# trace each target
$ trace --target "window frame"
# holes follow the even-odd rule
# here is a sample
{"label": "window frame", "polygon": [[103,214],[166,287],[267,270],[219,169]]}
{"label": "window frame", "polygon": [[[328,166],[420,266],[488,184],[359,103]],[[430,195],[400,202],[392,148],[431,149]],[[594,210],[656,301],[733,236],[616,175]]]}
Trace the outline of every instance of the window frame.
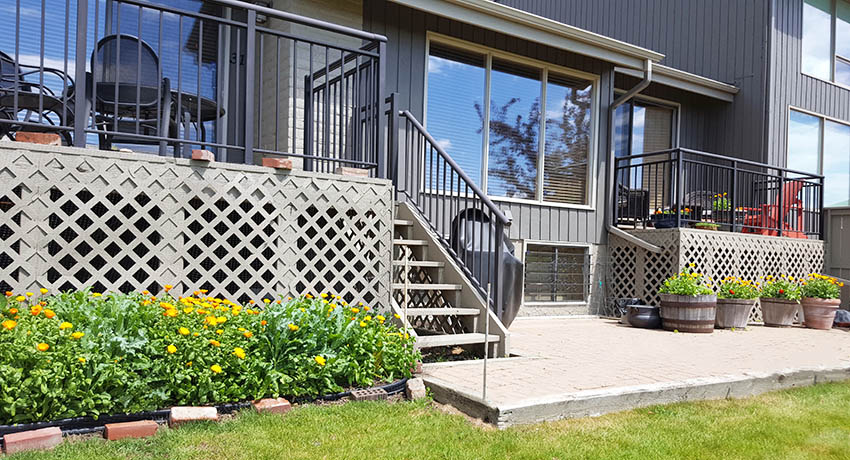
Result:
{"label": "window frame", "polygon": [[[681,104],[677,102],[655,97],[638,94],[625,103],[633,107],[629,114],[629,124],[630,128],[628,141],[629,155],[631,155],[632,142],[633,136],[633,121],[634,101],[645,104],[670,109],[674,111],[673,120],[674,125],[671,130],[671,149],[675,149],[680,147],[681,110]],[[621,89],[614,88],[615,98],[627,92]],[[616,117],[614,121],[616,127]]]}
{"label": "window frame", "polygon": [[[598,169],[598,148],[601,76],[500,50],[459,39],[432,31],[427,31],[424,57],[423,94],[423,126],[428,127],[428,82],[430,51],[432,43],[481,54],[485,57],[485,70],[484,108],[485,125],[483,131],[481,159],[481,183],[477,184],[494,201],[531,204],[543,206],[595,211],[598,195],[597,179]],[[502,60],[536,68],[541,71],[541,107],[545,107],[546,102],[545,98],[549,72],[591,81],[591,120],[585,197],[585,204],[563,203],[545,200],[543,191],[545,159],[545,109],[541,111],[540,127],[538,134],[536,199],[515,198],[489,194],[487,191],[489,150],[489,137],[491,74],[494,57]],[[422,193],[432,193],[424,188],[424,180]]]}
{"label": "window frame", "polygon": [[535,301],[529,302],[525,300],[526,272],[523,270],[522,288],[521,297],[523,306],[539,307],[580,306],[585,306],[590,304],[593,290],[593,262],[594,252],[591,244],[559,241],[549,241],[525,239],[521,241],[521,259],[524,266],[526,263],[526,259],[529,246],[536,246],[583,249],[586,262],[583,267],[587,268],[587,272],[582,274],[585,280],[584,300],[578,301]]}
{"label": "window frame", "polygon": [[[794,111],[807,115],[815,117],[820,120],[819,127],[818,172],[814,173],[825,177],[823,181],[827,180],[823,171],[824,159],[824,148],[825,122],[828,121],[838,124],[850,127],[850,122],[842,120],[805,109],[791,105],[788,105],[785,122],[785,141],[784,167],[787,168],[788,162],[790,139],[790,122],[791,112]],[[828,206],[824,204],[824,209],[826,209],[843,206]],[[850,187],[848,190],[848,199],[850,199]]]}
{"label": "window frame", "polygon": [[828,80],[804,71],[803,66],[804,52],[802,44],[803,29],[804,23],[803,17],[805,10],[806,2],[803,0],[800,5],[800,22],[801,30],[799,51],[800,73],[805,76],[837,86],[846,89],[850,89],[850,84],[838,82],[835,79],[836,59],[840,60],[844,63],[850,65],[850,56],[844,56],[836,53],[837,3],[843,1],[850,4],[850,1],[842,0],[830,0],[830,53],[831,57],[830,62],[830,77]]}

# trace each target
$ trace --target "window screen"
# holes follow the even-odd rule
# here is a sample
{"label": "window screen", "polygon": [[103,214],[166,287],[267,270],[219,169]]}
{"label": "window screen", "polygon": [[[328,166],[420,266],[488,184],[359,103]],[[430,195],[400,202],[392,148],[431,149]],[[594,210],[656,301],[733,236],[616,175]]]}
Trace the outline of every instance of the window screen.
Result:
{"label": "window screen", "polygon": [[589,256],[587,248],[535,245],[528,245],[525,256],[525,280],[524,299],[526,303],[541,302],[581,302],[587,300],[589,288]]}

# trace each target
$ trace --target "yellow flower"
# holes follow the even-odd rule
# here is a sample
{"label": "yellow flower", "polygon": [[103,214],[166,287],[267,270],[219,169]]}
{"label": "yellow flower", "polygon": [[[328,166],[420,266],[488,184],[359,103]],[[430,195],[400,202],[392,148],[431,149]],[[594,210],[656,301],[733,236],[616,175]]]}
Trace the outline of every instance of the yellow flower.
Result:
{"label": "yellow flower", "polygon": [[369,321],[373,318],[369,315],[368,315],[364,318],[365,321]]}
{"label": "yellow flower", "polygon": [[167,346],[167,351],[169,354],[173,354],[176,353],[177,349],[173,344]]}
{"label": "yellow flower", "polygon": [[169,317],[174,317],[178,316],[178,314],[177,310],[172,308],[173,309],[169,309],[164,312],[163,315]]}
{"label": "yellow flower", "polygon": [[246,355],[245,350],[239,347],[236,347],[233,352],[232,354],[239,358],[240,359],[244,359]]}
{"label": "yellow flower", "polygon": [[164,289],[167,293],[169,291],[174,287],[171,285],[166,284],[164,287]]}
{"label": "yellow flower", "polygon": [[79,362],[84,364],[86,361],[86,359],[82,357],[79,357],[78,360]]}
{"label": "yellow flower", "polygon": [[319,296],[322,298],[323,298],[323,299],[328,297],[328,294],[327,293],[323,293]]}
{"label": "yellow flower", "polygon": [[261,323],[262,326],[266,326],[267,325],[267,321],[266,320],[262,320]]}
{"label": "yellow flower", "polygon": [[31,292],[26,292],[26,296],[29,297],[33,296],[34,294]]}
{"label": "yellow flower", "polygon": [[59,327],[60,330],[63,330],[68,329],[73,327],[72,323],[68,322],[62,322]]}
{"label": "yellow flower", "polygon": [[195,337],[197,337],[201,334],[198,332],[194,332],[193,335]]}
{"label": "yellow flower", "polygon": [[46,317],[49,319],[51,319],[55,317],[56,316],[55,312],[49,309],[45,309],[44,312],[45,317]]}
{"label": "yellow flower", "polygon": [[266,304],[270,304],[271,302],[271,300],[269,299],[263,299],[263,302]]}
{"label": "yellow flower", "polygon": [[305,308],[300,308],[301,313],[302,312],[305,312],[306,311]]}
{"label": "yellow flower", "polygon": [[227,318],[223,316],[220,316],[216,318],[217,323],[223,323],[227,321]]}
{"label": "yellow flower", "polygon": [[299,326],[291,323],[288,326],[289,329],[294,332],[295,331],[299,330]]}
{"label": "yellow flower", "polygon": [[41,287],[40,292],[43,296],[44,295],[48,293],[49,292],[48,289],[42,288]]}
{"label": "yellow flower", "polygon": [[219,329],[215,331],[217,333],[215,334],[221,335],[223,334],[223,330],[221,329]]}
{"label": "yellow flower", "polygon": [[16,315],[18,313],[18,309],[16,308],[12,308],[9,310],[9,314],[14,315]]}
{"label": "yellow flower", "polygon": [[18,296],[14,299],[19,302],[24,302],[26,299],[26,297],[22,296]]}
{"label": "yellow flower", "polygon": [[216,347],[218,347],[220,346],[220,342],[216,340],[211,340],[210,339],[209,344],[214,346]]}
{"label": "yellow flower", "polygon": [[80,339],[85,335],[83,332],[77,331],[73,333],[72,332],[71,337],[74,339]]}
{"label": "yellow flower", "polygon": [[222,368],[217,364],[214,365],[210,367],[210,368],[212,372],[216,373],[220,373],[222,372]]}
{"label": "yellow flower", "polygon": [[92,293],[92,296],[95,297],[100,297],[103,295],[100,293],[94,292],[96,293]]}
{"label": "yellow flower", "polygon": [[246,338],[251,338],[253,335],[251,331],[247,331],[243,333],[243,336]]}
{"label": "yellow flower", "polygon": [[369,311],[370,309],[370,307],[368,306],[364,306],[363,309],[365,311]]}
{"label": "yellow flower", "polygon": [[385,317],[381,315],[377,315],[375,318],[377,320],[382,323],[384,322],[386,318]]}
{"label": "yellow flower", "polygon": [[363,321],[362,321],[359,323],[360,327],[366,327],[367,325],[367,323]]}
{"label": "yellow flower", "polygon": [[190,330],[188,328],[184,327],[180,327],[178,330],[179,334],[185,336],[190,334]]}
{"label": "yellow flower", "polygon": [[42,352],[46,351],[50,348],[48,344],[42,342],[37,345],[37,349]]}
{"label": "yellow flower", "polygon": [[17,324],[16,321],[11,320],[7,320],[2,322],[2,327],[3,327],[8,330],[12,330]]}
{"label": "yellow flower", "polygon": [[394,314],[394,316],[396,319],[400,319],[400,315],[398,314]]}
{"label": "yellow flower", "polygon": [[187,307],[183,309],[183,312],[186,314],[192,313],[193,309],[192,307]]}
{"label": "yellow flower", "polygon": [[351,312],[355,314],[359,313],[361,311],[358,308],[354,307],[355,308],[351,308]]}
{"label": "yellow flower", "polygon": [[320,366],[324,366],[326,363],[326,359],[323,357],[318,355],[314,357],[314,359]]}

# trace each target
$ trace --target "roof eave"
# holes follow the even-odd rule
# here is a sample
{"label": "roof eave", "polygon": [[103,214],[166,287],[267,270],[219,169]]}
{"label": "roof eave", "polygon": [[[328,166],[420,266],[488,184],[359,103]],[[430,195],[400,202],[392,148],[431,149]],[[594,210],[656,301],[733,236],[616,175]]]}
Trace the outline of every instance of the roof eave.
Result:
{"label": "roof eave", "polygon": [[[736,86],[677,69],[659,64],[653,65],[653,83],[655,83],[680,89],[693,93],[702,95],[727,102],[732,102],[740,89]],[[630,68],[616,67],[615,72],[642,79],[643,73]]]}

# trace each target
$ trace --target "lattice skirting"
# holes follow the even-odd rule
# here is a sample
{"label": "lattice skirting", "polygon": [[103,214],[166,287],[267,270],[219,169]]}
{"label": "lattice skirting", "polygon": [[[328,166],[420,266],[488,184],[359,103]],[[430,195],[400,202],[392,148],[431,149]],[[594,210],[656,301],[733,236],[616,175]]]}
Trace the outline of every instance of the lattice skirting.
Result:
{"label": "lattice skirting", "polygon": [[[661,254],[652,253],[612,234],[609,240],[609,271],[607,293],[607,298],[639,298],[648,303],[658,305],[660,301],[657,292],[664,279],[681,270],[691,263],[696,265],[696,270],[717,281],[730,275],[757,281],[764,276],[785,274],[789,276],[800,277],[813,272],[822,272],[824,264],[824,245],[822,241],[750,235],[735,233],[681,228],[677,229],[654,229],[629,231],[635,235],[663,249]],[[750,316],[750,322],[761,322],[760,308],[756,306]]]}
{"label": "lattice skirting", "polygon": [[318,174],[300,171],[280,172],[256,166],[205,164],[148,155],[2,143],[0,147],[0,291],[30,291],[45,287],[54,291],[90,287],[96,292],[143,290],[158,292],[166,284],[173,284],[178,293],[207,288],[211,294],[244,301],[261,299],[279,293],[286,295],[333,292],[348,300],[388,308],[390,299],[393,188],[389,181]]}

